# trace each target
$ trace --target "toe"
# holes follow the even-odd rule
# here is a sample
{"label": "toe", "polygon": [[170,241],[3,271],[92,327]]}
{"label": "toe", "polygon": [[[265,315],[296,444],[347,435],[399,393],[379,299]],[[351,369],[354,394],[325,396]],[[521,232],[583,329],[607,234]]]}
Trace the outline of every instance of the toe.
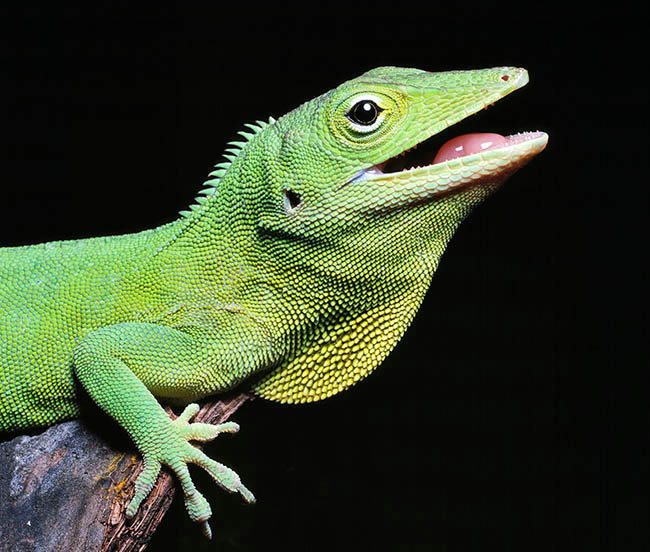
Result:
{"label": "toe", "polygon": [[143,500],[148,496],[154,485],[160,471],[161,466],[158,462],[145,459],[143,470],[135,481],[135,493],[126,510],[126,514],[127,518],[131,518],[134,516]]}

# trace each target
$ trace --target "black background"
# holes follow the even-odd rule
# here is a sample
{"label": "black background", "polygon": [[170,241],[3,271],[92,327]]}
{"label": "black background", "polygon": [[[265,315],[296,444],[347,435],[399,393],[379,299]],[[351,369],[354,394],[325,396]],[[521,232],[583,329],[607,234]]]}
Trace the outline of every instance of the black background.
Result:
{"label": "black background", "polygon": [[208,449],[211,455],[236,469],[259,500],[254,507],[218,490],[199,469],[192,472],[213,506],[215,543],[204,541],[177,501],[151,545],[151,550],[331,550],[640,550],[647,545],[648,386],[647,307],[640,283],[647,284],[645,220],[648,206],[647,65],[634,12],[619,20],[592,10],[589,16],[534,11],[537,4],[505,16],[490,9],[452,13],[441,5],[407,18],[408,4],[381,13],[377,6],[348,6],[334,18],[266,19],[251,6],[245,18],[215,10],[189,15],[179,8],[140,13],[111,4],[111,8],[43,10],[33,7],[3,18],[11,26],[3,52],[6,98],[0,210],[0,244],[9,245],[132,232],[168,222],[192,200],[226,144],[246,122],[281,114],[342,82],[380,64],[416,67],[432,71],[514,65],[529,69],[531,84],[459,126],[458,132],[544,130],[551,135],[547,149],[463,224],[448,248],[418,317],[391,356],[362,384],[321,404],[287,407],[257,400],[235,414],[243,429],[237,437],[224,437]]}

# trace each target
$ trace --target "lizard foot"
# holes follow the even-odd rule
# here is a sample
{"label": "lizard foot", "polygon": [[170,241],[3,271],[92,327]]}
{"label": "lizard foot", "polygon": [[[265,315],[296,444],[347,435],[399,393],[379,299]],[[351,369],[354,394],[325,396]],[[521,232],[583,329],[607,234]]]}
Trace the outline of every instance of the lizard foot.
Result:
{"label": "lizard foot", "polygon": [[126,517],[131,519],[153,487],[163,464],[169,467],[179,479],[184,495],[186,508],[191,519],[195,522],[201,523],[201,531],[210,539],[211,531],[207,521],[212,513],[209,503],[196,488],[188,471],[187,464],[192,463],[204,468],[212,477],[219,486],[230,492],[240,493],[245,501],[251,503],[255,502],[255,497],[241,482],[239,477],[234,471],[210,458],[197,448],[189,444],[189,441],[209,441],[222,433],[236,433],[239,429],[238,423],[230,422],[221,424],[189,423],[190,419],[199,411],[199,406],[193,403],[188,405],[176,420],[170,420],[169,431],[158,439],[154,450],[143,451],[144,468],[136,480],[134,496],[126,510]]}

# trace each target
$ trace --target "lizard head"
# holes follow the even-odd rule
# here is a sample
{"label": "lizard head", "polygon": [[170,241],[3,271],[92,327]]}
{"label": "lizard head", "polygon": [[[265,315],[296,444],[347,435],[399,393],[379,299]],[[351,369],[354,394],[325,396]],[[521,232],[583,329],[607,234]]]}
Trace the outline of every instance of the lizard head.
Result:
{"label": "lizard head", "polygon": [[529,82],[525,69],[505,67],[482,70],[433,73],[412,69],[380,66],[291,111],[265,130],[264,153],[267,179],[264,188],[265,200],[257,222],[261,235],[273,237],[288,247],[276,250],[278,256],[310,263],[313,270],[354,279],[372,274],[382,266],[388,279],[402,270],[397,259],[407,261],[417,255],[428,260],[430,273],[452,233],[469,211],[545,147],[548,135],[541,132],[528,132],[505,137],[497,134],[469,134],[435,145],[435,136],[447,127],[483,109]]}
{"label": "lizard head", "polygon": [[288,328],[290,351],[255,389],[259,395],[287,402],[312,401],[334,394],[369,373],[392,349],[409,324],[425,294],[444,248],[460,222],[507,178],[545,148],[547,135],[541,132],[527,132],[509,136],[494,134],[469,134],[435,145],[435,136],[442,131],[528,83],[527,71],[511,67],[437,73],[385,66],[370,71],[302,105],[275,121],[253,125],[244,143],[235,142],[229,161],[216,172],[219,182],[212,194],[228,202],[226,222],[230,226],[245,220],[248,231],[246,240],[239,231],[234,248],[244,243],[247,265],[263,268],[251,270],[250,305],[260,304],[260,287],[266,288],[268,302],[278,302],[276,313],[286,312],[287,322],[274,325]]}

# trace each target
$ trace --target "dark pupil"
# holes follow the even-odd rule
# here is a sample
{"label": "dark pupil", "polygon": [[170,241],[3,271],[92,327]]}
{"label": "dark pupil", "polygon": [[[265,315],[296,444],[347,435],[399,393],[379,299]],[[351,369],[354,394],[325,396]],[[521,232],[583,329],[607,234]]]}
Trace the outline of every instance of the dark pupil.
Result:
{"label": "dark pupil", "polygon": [[355,123],[363,125],[372,125],[376,120],[380,111],[377,105],[373,101],[365,100],[354,105],[348,114],[349,118]]}

